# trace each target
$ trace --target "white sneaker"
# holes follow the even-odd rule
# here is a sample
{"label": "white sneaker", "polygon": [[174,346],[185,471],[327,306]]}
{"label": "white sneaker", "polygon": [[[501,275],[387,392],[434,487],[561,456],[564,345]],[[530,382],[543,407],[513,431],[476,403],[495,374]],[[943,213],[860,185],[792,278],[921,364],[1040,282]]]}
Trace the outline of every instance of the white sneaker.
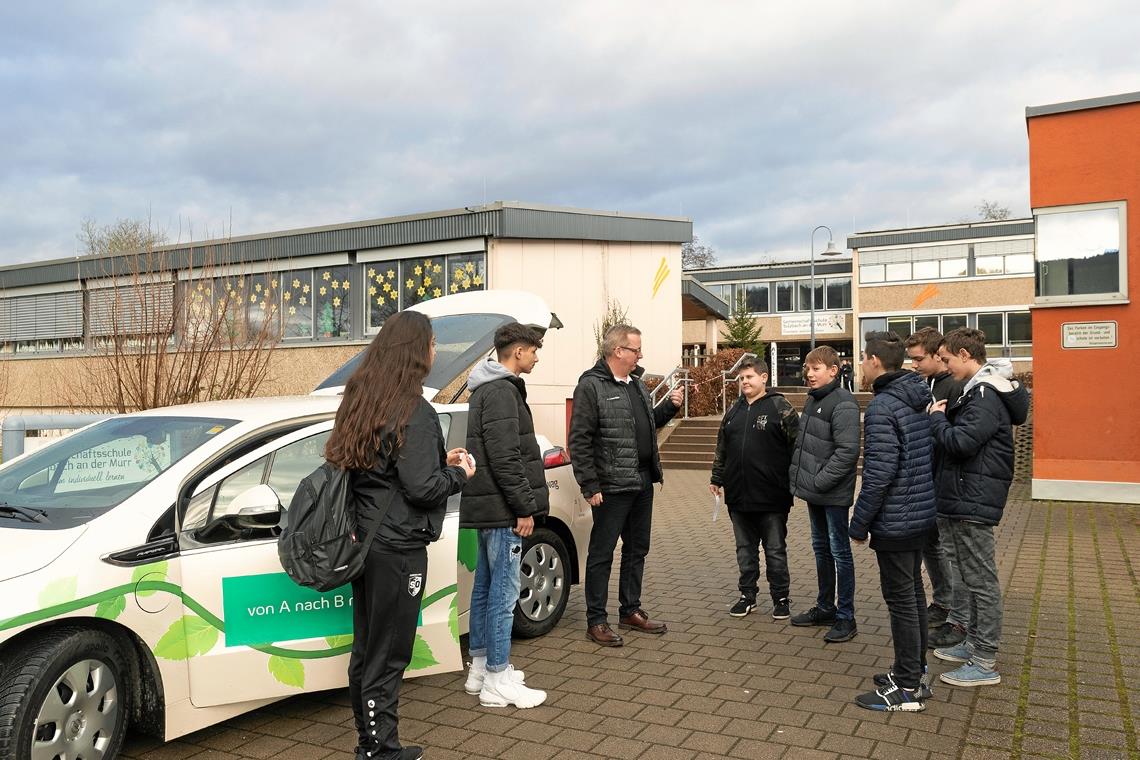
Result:
{"label": "white sneaker", "polygon": [[[470,665],[468,677],[465,683],[465,692],[470,695],[479,695],[483,687],[487,673],[484,659],[482,667],[478,667],[474,662]],[[515,682],[519,684],[525,684],[524,672],[520,670],[516,670],[513,665],[508,665],[506,672],[510,674],[510,678]]]}
{"label": "white sneaker", "polygon": [[509,669],[498,673],[487,672],[479,697],[481,705],[485,707],[505,707],[512,706],[522,709],[537,707],[546,700],[547,695],[545,691],[530,688],[521,683],[515,681],[512,676],[512,671]]}

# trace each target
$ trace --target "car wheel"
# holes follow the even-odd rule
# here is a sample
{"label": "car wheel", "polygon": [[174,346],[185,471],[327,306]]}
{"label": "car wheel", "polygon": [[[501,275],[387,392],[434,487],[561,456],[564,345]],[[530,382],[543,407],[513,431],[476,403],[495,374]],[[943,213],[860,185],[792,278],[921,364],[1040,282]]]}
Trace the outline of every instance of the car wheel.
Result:
{"label": "car wheel", "polygon": [[0,693],[0,760],[52,760],[57,757],[90,760],[111,760],[118,755],[125,737],[129,713],[128,670],[118,645],[110,636],[97,631],[69,628],[49,632],[18,652],[6,663]]}
{"label": "car wheel", "polygon": [[566,607],[569,591],[569,555],[563,540],[553,531],[547,528],[538,528],[523,542],[523,554],[520,566],[520,597],[515,609],[513,633],[520,638],[534,638],[548,633],[559,621]]}

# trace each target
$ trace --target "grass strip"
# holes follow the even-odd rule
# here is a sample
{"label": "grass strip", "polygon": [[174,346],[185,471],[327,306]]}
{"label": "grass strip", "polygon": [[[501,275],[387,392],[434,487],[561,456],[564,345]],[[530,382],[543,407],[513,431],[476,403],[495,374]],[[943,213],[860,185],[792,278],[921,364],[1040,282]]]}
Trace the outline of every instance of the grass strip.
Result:
{"label": "grass strip", "polygon": [[[1096,562],[1100,590],[1104,611],[1110,651],[1112,657],[1115,686],[1117,691],[1120,713],[1125,733],[1125,739],[1129,757],[1136,757],[1140,755],[1137,743],[1136,728],[1133,720],[1125,678],[1116,634],[1116,630],[1107,583],[1102,562],[1102,557],[1096,520],[1090,519],[1094,554]],[[1123,541],[1121,541],[1122,553],[1133,581],[1135,591],[1135,576],[1132,571],[1127,552],[1123,551]],[[1113,512],[1112,523],[1118,538],[1122,538]]]}
{"label": "grass strip", "polygon": [[1067,687],[1069,722],[1069,741],[1070,757],[1080,758],[1078,684],[1076,638],[1076,616],[1074,554],[1074,508],[1070,503],[1066,509],[1067,547]]}

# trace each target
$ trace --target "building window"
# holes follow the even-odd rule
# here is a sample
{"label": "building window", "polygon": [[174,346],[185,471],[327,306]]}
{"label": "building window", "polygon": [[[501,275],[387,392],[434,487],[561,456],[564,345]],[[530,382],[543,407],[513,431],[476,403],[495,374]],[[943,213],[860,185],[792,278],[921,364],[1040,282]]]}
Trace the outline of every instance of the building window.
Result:
{"label": "building window", "polygon": [[901,338],[905,340],[911,333],[911,317],[893,317],[887,319],[887,331],[893,332]]}
{"label": "building window", "polygon": [[932,260],[928,261],[917,261],[912,263],[913,275],[913,279],[918,280],[938,279],[940,276],[940,266],[938,261]]}
{"label": "building window", "polygon": [[1123,300],[1127,297],[1126,207],[1124,201],[1042,209],[1035,210],[1036,224],[1036,294],[1038,302],[1093,302]]}
{"label": "building window", "polygon": [[1005,273],[1005,257],[1001,256],[976,257],[975,271],[976,275],[980,276],[991,275],[1000,275]]}
{"label": "building window", "polygon": [[916,316],[914,320],[914,328],[916,332],[924,328],[929,327],[938,330],[939,328],[939,319],[938,315],[924,315],[922,316]]}
{"label": "building window", "polygon": [[[813,308],[811,295],[812,291],[811,280],[800,280],[798,283],[798,311],[809,311]],[[825,283],[823,278],[816,278],[814,292],[814,309],[819,311],[824,309],[824,289]]]}
{"label": "building window", "polygon": [[351,266],[343,265],[314,270],[315,308],[315,319],[317,338],[336,339],[350,338],[352,333],[351,284]]}
{"label": "building window", "polygon": [[1034,258],[1032,253],[1027,253],[1023,254],[1011,255],[1005,257],[1005,270],[1007,274],[1024,273],[1032,273],[1034,270]]}
{"label": "building window", "polygon": [[1032,322],[1030,312],[1014,312],[1008,314],[1008,340],[1010,345],[1027,344],[1032,344]]}
{"label": "building window", "polygon": [[1005,345],[1004,326],[1004,314],[1000,313],[985,313],[977,315],[977,329],[984,333],[986,337],[986,346],[999,346]]}
{"label": "building window", "polygon": [[912,273],[911,262],[898,262],[885,264],[885,278],[887,282],[906,281],[912,279]]}
{"label": "building window", "polygon": [[283,334],[284,339],[297,338],[312,339],[314,334],[314,319],[313,274],[312,270],[300,270],[300,271],[280,273],[280,291]]}
{"label": "building window", "polygon": [[447,274],[447,292],[452,294],[474,290],[483,290],[487,288],[486,277],[486,253],[481,253],[448,256],[446,260]]}
{"label": "building window", "polygon": [[777,311],[782,312],[795,311],[794,301],[795,292],[795,284],[791,281],[783,281],[776,283],[777,305]]}
{"label": "building window", "polygon": [[741,286],[745,290],[746,303],[748,312],[754,314],[761,314],[769,312],[769,285],[765,282],[754,282],[752,283],[746,283]]}
{"label": "building window", "polygon": [[967,258],[940,259],[940,276],[943,278],[950,278],[963,277],[967,276]]}
{"label": "building window", "polygon": [[885,281],[884,265],[880,264],[873,264],[869,265],[860,265],[860,283],[877,283]]}
{"label": "building window", "polygon": [[845,277],[843,278],[828,278],[826,281],[826,308],[831,310],[840,309],[851,309],[851,278]]}
{"label": "building window", "polygon": [[966,276],[969,247],[963,244],[955,244],[865,251],[860,254],[860,283],[922,281]]}
{"label": "building window", "polygon": [[365,288],[366,316],[366,326],[369,333],[377,331],[388,317],[400,310],[399,295],[401,290],[399,276],[399,261],[393,260],[373,262],[363,265]]}
{"label": "building window", "polygon": [[954,314],[952,315],[942,315],[942,332],[945,334],[956,328],[968,326],[967,314]]}

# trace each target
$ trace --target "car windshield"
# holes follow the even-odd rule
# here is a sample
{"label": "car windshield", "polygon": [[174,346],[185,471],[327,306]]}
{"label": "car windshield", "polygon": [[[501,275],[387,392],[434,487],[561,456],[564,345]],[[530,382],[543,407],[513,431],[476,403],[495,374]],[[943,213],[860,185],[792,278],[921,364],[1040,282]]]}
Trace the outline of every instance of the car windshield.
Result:
{"label": "car windshield", "polygon": [[[431,320],[433,332],[436,342],[436,359],[423,385],[432,388],[444,388],[492,347],[494,333],[497,328],[514,320],[508,316],[495,314],[461,314],[437,317]],[[333,387],[343,387],[358,365],[365,352],[361,351],[318,386],[317,390]]]}
{"label": "car windshield", "polygon": [[1,469],[0,476],[0,509],[6,506],[9,518],[17,509],[27,513],[46,515],[46,524],[39,527],[71,527],[123,502],[181,459],[234,424],[236,420],[194,417],[143,416],[108,419],[67,437]]}

